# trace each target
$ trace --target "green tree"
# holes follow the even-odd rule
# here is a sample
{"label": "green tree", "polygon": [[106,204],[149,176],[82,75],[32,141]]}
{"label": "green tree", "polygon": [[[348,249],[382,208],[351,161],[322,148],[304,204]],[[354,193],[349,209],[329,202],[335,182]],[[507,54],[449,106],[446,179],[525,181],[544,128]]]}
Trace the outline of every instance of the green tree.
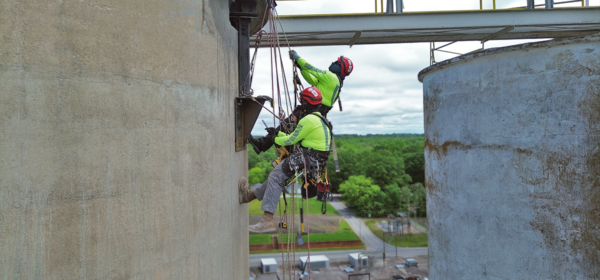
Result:
{"label": "green tree", "polygon": [[252,185],[256,183],[260,183],[264,182],[264,171],[262,168],[258,167],[252,167],[248,172],[248,177],[249,185]]}
{"label": "green tree", "polygon": [[403,206],[403,202],[404,202],[402,193],[402,189],[395,184],[394,184],[384,187],[384,192],[387,194],[385,206],[385,211],[386,213],[390,213],[396,215],[396,212],[400,211],[404,211]]}
{"label": "green tree", "polygon": [[373,184],[372,180],[361,175],[362,176],[352,176],[345,182],[340,185],[340,191],[348,203],[356,207],[359,215],[364,215],[378,209],[381,209],[382,203],[379,199],[381,199],[381,190],[379,186]]}
{"label": "green tree", "polygon": [[261,183],[267,180],[269,173],[273,170],[272,161],[275,160],[275,151],[274,147],[273,147],[267,151],[257,155],[251,147],[246,150],[248,150],[248,179],[250,185],[257,183]]}
{"label": "green tree", "polygon": [[410,186],[413,196],[413,205],[418,208],[416,212],[417,216],[425,217],[427,212],[426,205],[426,190],[423,184],[421,183],[415,183]]}

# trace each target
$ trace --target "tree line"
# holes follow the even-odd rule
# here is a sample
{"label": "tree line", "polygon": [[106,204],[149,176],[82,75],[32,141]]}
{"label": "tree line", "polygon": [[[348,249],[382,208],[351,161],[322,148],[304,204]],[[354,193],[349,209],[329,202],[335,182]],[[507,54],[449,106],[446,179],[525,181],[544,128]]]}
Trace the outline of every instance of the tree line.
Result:
{"label": "tree line", "polygon": [[[332,193],[342,193],[346,203],[355,207],[356,214],[365,216],[369,214],[379,216],[401,212],[407,213],[412,209],[417,216],[426,216],[426,198],[424,184],[424,138],[422,134],[394,134],[392,135],[336,135],[335,139],[340,167],[340,172],[336,174],[332,156],[330,156],[327,167]],[[275,158],[275,148],[258,155],[248,148],[249,180],[250,184],[265,182],[273,167],[271,163]]]}

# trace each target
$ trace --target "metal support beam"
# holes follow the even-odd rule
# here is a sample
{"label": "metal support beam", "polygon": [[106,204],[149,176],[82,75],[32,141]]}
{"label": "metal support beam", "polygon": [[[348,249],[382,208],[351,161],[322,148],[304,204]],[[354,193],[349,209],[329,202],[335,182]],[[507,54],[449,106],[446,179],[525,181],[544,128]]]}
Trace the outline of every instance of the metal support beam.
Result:
{"label": "metal support beam", "polygon": [[434,50],[440,50],[440,49],[453,44],[457,42],[458,41],[454,41],[450,43],[449,43],[437,48],[434,48]]}
{"label": "metal support beam", "polygon": [[492,39],[514,30],[514,26],[508,26],[497,32],[485,37],[481,41],[482,44]]}
{"label": "metal support beam", "polygon": [[553,9],[554,7],[554,0],[545,0],[545,8],[548,9]]}
{"label": "metal support beam", "polygon": [[435,42],[430,42],[430,65],[432,65],[436,63],[435,58]]}
{"label": "metal support beam", "polygon": [[396,13],[398,14],[402,14],[403,12],[404,7],[403,2],[403,0],[396,0]]}
{"label": "metal support beam", "polygon": [[[369,44],[423,42],[478,41],[510,25],[514,29],[494,35],[493,39],[520,39],[559,38],[589,35],[600,32],[600,22],[598,18],[600,7],[580,7],[564,9],[508,10],[417,13],[387,14],[308,15],[296,16],[280,16],[280,20],[288,42],[292,47],[303,46],[348,45],[351,40],[354,45]],[[262,47],[271,44],[263,38]],[[357,30],[361,30],[361,35],[355,40]],[[284,41],[283,34],[280,34],[280,41]]]}
{"label": "metal support beam", "polygon": [[390,14],[394,12],[393,5],[393,0],[387,0],[387,2],[386,13]]}
{"label": "metal support beam", "polygon": [[257,17],[257,4],[256,0],[238,0],[230,5],[230,20],[232,25],[238,32],[238,80],[239,90],[238,95],[241,96],[250,91],[249,81],[247,77],[250,70],[250,59],[249,55],[250,39],[250,24],[253,17]]}
{"label": "metal support beam", "polygon": [[235,99],[236,104],[235,109],[235,148],[236,152],[241,151],[245,149],[247,140],[251,137],[251,132],[261,111],[262,107],[267,100],[271,101],[271,98],[267,96],[257,96],[256,98],[250,97],[239,97]]}
{"label": "metal support beam", "polygon": [[535,9],[535,0],[527,0],[527,9]]}
{"label": "metal support beam", "polygon": [[[261,104],[267,99],[257,97],[256,99],[246,96],[250,91],[250,85],[248,77],[250,70],[250,57],[249,53],[250,43],[250,26],[253,17],[257,17],[257,4],[256,0],[238,0],[230,5],[230,21],[232,25],[238,32],[238,98],[236,98],[235,125],[235,152],[244,150],[246,146],[246,142],[262,108]],[[262,103],[258,105],[257,101]]]}
{"label": "metal support beam", "polygon": [[239,95],[242,95],[250,90],[249,86],[249,82],[246,78],[249,72],[250,68],[249,45],[250,47],[249,32],[249,25],[251,20],[247,18],[239,18],[238,21],[238,73]]}
{"label": "metal support beam", "polygon": [[354,36],[350,41],[349,43],[348,43],[351,48],[354,44],[360,37],[362,33],[362,31],[357,31]]}

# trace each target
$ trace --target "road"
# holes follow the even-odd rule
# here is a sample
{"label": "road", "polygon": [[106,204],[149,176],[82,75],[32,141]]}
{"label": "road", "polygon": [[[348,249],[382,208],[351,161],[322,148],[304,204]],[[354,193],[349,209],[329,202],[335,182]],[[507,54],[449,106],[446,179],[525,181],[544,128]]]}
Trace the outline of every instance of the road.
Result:
{"label": "road", "polygon": [[[321,251],[311,253],[314,255],[324,255],[332,261],[341,260],[348,260],[348,253],[356,253],[360,252],[377,257],[377,256],[381,257],[385,246],[386,257],[396,257],[396,246],[385,243],[373,233],[369,229],[362,220],[355,216],[344,204],[339,201],[337,196],[334,196],[334,200],[330,203],[346,220],[367,246],[366,250],[330,251]],[[397,247],[398,257],[407,257],[428,255],[428,247],[407,248]],[[273,258],[281,260],[282,254],[280,253],[274,253],[270,254],[254,254],[250,255],[250,266],[256,266],[260,265],[260,259],[265,258]],[[296,253],[296,259],[303,256],[307,256],[307,253]]]}

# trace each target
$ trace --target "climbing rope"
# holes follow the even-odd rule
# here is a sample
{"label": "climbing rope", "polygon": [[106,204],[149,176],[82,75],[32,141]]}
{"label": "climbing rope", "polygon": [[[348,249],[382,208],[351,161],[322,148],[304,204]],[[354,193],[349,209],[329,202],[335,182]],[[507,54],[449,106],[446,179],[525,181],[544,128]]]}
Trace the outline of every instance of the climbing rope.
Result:
{"label": "climbing rope", "polygon": [[[278,22],[289,50],[291,49],[273,0],[267,0],[268,6],[261,26],[265,25],[264,20],[268,17],[270,32],[262,30],[256,36],[255,50],[252,58],[249,72],[246,77],[250,89],[244,95],[258,104],[273,116],[273,126],[276,126],[276,120],[283,122],[286,116],[290,117],[293,110],[297,105],[298,92],[304,88],[298,75],[297,65],[292,64],[294,89],[294,108],[292,104],[281,49],[277,28]],[[296,225],[295,214],[296,209],[295,184],[300,177],[304,177],[300,190],[305,192],[306,200],[306,208],[307,258],[305,267],[301,268],[303,273],[308,266],[308,279],[311,280],[310,265],[310,239],[308,185],[307,161],[303,153],[301,153],[303,166],[302,171],[297,170],[294,178],[283,188],[291,187],[291,219],[289,219],[288,206],[285,196],[285,188],[284,192],[284,205],[279,204],[279,214],[281,222],[278,227],[278,234],[281,238],[276,239],[283,241],[284,230],[287,235],[285,248],[281,247],[284,280],[286,275],[291,279],[296,279],[296,268],[295,263],[296,243],[292,238],[295,234]],[[269,48],[271,68],[271,103],[272,111],[254,98],[251,88],[258,50],[265,33],[269,44]],[[320,184],[322,175],[317,163],[316,182]],[[297,239],[302,237],[303,229],[303,223],[301,219],[298,232]],[[291,133],[291,128],[286,125],[281,125],[285,133]],[[296,143],[293,148],[300,150],[300,144]],[[302,214],[304,198],[299,206]],[[277,100],[277,111],[274,105]],[[280,77],[284,81],[282,86]],[[291,224],[286,223],[291,220]],[[286,101],[284,105],[282,100]]]}

